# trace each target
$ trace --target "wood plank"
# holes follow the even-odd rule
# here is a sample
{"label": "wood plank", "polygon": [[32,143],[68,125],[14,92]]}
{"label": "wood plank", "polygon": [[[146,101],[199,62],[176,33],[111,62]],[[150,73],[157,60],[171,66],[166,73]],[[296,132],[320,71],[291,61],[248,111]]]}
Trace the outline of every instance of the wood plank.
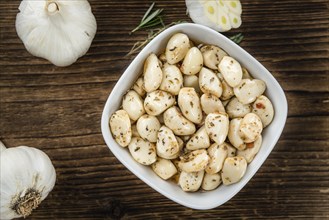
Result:
{"label": "wood plank", "polygon": [[[98,25],[97,33],[89,51],[73,65],[65,68],[56,67],[45,60],[31,56],[25,49],[15,30],[15,20],[20,0],[0,1],[0,139],[9,147],[20,145],[34,146],[46,152],[52,160],[57,172],[57,180],[54,190],[33,214],[27,219],[219,219],[329,219],[329,213],[329,80],[329,17],[327,0],[291,0],[279,1],[261,0],[242,1],[243,9],[241,28],[223,34],[228,37],[238,33],[243,33],[244,39],[240,45],[264,65],[274,76],[285,90],[289,106],[289,112],[287,122],[281,138],[267,160],[248,184],[238,194],[225,204],[212,210],[194,210],[178,205],[155,191],[136,177],[117,160],[105,144],[100,129],[100,120],[105,101],[115,84],[134,57],[125,55],[136,41],[144,40],[147,35],[147,30],[141,30],[129,36],[129,32],[137,25],[152,1],[122,0],[89,0]],[[166,24],[180,20],[191,21],[186,15],[185,1],[156,0],[156,8],[164,8],[163,18]]]}

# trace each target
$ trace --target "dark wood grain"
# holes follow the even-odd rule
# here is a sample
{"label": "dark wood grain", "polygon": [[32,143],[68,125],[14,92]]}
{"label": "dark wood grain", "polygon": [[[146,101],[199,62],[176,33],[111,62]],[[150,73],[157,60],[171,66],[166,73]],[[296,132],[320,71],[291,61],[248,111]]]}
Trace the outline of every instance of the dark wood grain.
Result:
{"label": "dark wood grain", "polygon": [[[125,55],[136,41],[145,39],[147,32],[143,30],[130,35],[129,33],[137,24],[152,1],[89,0],[98,24],[97,34],[88,53],[71,66],[63,68],[57,67],[42,59],[31,56],[25,49],[15,30],[15,19],[20,1],[0,1],[0,139],[9,147],[20,145],[34,146],[45,151],[53,161],[58,176],[56,186],[47,199],[32,214],[28,219],[153,219],[157,218],[170,219],[192,218],[197,219],[285,219],[289,218],[314,219],[322,219],[329,218],[329,15],[329,0],[287,0],[283,1],[257,0],[242,0],[243,8],[243,25],[238,29],[224,34],[230,36],[241,31],[245,37],[240,45],[263,64],[276,78],[285,90],[289,105],[289,113],[286,126],[278,143],[262,167],[245,188],[227,203],[213,210],[201,211],[189,209],[175,203],[156,192],[132,174],[114,157],[105,144],[100,131],[100,118],[106,100],[116,82],[134,57]],[[164,22],[168,23],[179,20],[189,20],[185,13],[185,2],[158,0],[157,7],[164,8]]]}

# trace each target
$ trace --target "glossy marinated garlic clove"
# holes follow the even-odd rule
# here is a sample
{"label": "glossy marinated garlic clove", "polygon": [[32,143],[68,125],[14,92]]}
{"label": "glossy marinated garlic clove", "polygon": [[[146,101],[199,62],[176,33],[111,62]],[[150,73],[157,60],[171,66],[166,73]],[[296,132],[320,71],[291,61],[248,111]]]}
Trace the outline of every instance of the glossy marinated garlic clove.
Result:
{"label": "glossy marinated garlic clove", "polygon": [[109,122],[111,131],[115,140],[120,146],[125,147],[130,143],[132,135],[130,118],[129,117],[128,113],[124,110],[119,110],[117,111],[111,115]]}
{"label": "glossy marinated garlic clove", "polygon": [[226,158],[224,163],[221,175],[222,180],[224,185],[229,185],[238,182],[244,175],[246,171],[247,165],[245,158],[238,156],[234,157],[230,157]]}

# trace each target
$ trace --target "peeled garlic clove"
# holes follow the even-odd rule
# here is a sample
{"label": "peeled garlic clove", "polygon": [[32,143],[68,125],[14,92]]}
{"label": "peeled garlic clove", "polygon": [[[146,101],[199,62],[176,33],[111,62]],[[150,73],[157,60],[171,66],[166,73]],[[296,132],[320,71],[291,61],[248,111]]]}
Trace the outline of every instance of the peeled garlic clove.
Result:
{"label": "peeled garlic clove", "polygon": [[132,135],[132,137],[141,137],[139,133],[138,132],[136,124],[132,124],[134,125],[131,125]]}
{"label": "peeled garlic clove", "polygon": [[218,145],[217,143],[213,143],[207,150],[208,154],[210,157],[209,163],[208,164],[205,169],[206,172],[210,174],[214,174],[219,172],[220,171],[221,171],[224,161],[226,158],[228,154],[228,150],[225,144]]}
{"label": "peeled garlic clove", "polygon": [[146,91],[144,89],[144,81],[143,77],[139,77],[133,86],[132,89],[138,93],[141,97],[144,97],[146,93]]}
{"label": "peeled garlic clove", "polygon": [[201,92],[199,85],[199,80],[198,76],[194,75],[184,75],[183,78],[183,86],[186,87],[192,87],[194,88],[196,92],[200,94]]}
{"label": "peeled garlic clove", "polygon": [[230,144],[225,142],[222,144],[225,145],[228,151],[227,153],[227,157],[232,157],[236,156],[236,153],[237,149]]}
{"label": "peeled garlic clove", "polygon": [[226,107],[227,114],[228,114],[230,118],[241,118],[245,116],[247,114],[251,112],[251,108],[250,104],[243,104],[235,97],[233,98],[232,98]]}
{"label": "peeled garlic clove", "polygon": [[142,138],[151,142],[156,142],[157,140],[157,135],[159,128],[160,130],[161,125],[157,118],[154,116],[146,115],[144,115],[140,117],[137,122],[137,128],[138,132]]}
{"label": "peeled garlic clove", "polygon": [[208,114],[205,120],[205,126],[207,133],[211,139],[220,145],[224,142],[227,136],[229,128],[229,120],[227,115],[222,113],[211,113],[209,114]]}
{"label": "peeled garlic clove", "polygon": [[203,111],[207,114],[214,113],[218,112],[225,113],[225,109],[220,99],[216,96],[209,94],[203,94],[201,97],[200,102],[201,100],[201,104]]}
{"label": "peeled garlic clove", "polygon": [[222,83],[222,88],[223,89],[221,97],[220,97],[223,101],[231,99],[234,95],[234,92],[232,87],[228,85],[228,83],[224,80],[220,82]]}
{"label": "peeled garlic clove", "polygon": [[203,67],[200,72],[199,75],[199,85],[202,92],[208,94],[212,94],[218,97],[218,98],[221,97],[222,93],[222,86],[220,81],[214,72],[208,69]]}
{"label": "peeled garlic clove", "polygon": [[157,155],[163,158],[168,159],[173,159],[178,157],[178,155],[180,148],[177,140],[173,132],[169,128],[165,126],[161,126],[161,127],[158,132],[157,136],[156,149]]}
{"label": "peeled garlic clove", "polygon": [[172,65],[165,63],[162,70],[163,72],[163,78],[160,87],[161,90],[166,91],[174,95],[178,95],[179,91],[183,85],[183,78],[182,74],[179,69],[176,65]]}
{"label": "peeled garlic clove", "polygon": [[186,144],[186,148],[189,150],[194,150],[208,148],[210,145],[210,140],[205,128],[205,126],[202,126],[188,141]]}
{"label": "peeled garlic clove", "polygon": [[242,79],[239,85],[234,88],[234,93],[235,95],[241,103],[246,104],[248,104],[253,102],[257,99],[256,98],[263,94],[266,88],[266,85],[264,81],[257,79],[249,80],[251,79]]}
{"label": "peeled garlic clove", "polygon": [[250,74],[246,68],[242,67],[242,79],[248,79],[252,80],[253,78]]}
{"label": "peeled garlic clove", "polygon": [[145,108],[144,110],[143,102],[142,98],[138,95],[138,93],[133,90],[129,90],[125,96],[124,94],[122,105],[123,109],[127,112],[130,118],[134,121],[136,121],[139,117],[145,113]]}
{"label": "peeled garlic clove", "polygon": [[183,115],[189,120],[194,123],[198,124],[201,123],[202,119],[202,112],[200,103],[200,99],[196,92],[195,92],[194,88],[188,87],[184,87],[179,91],[178,98],[178,104],[181,110]]}
{"label": "peeled garlic clove", "polygon": [[110,120],[109,122],[111,131],[116,142],[123,147],[126,147],[130,143],[132,135],[130,118],[129,117],[128,113],[124,110],[119,110],[117,111],[111,115]]}
{"label": "peeled garlic clove", "polygon": [[190,47],[190,41],[187,35],[182,33],[178,33],[174,35],[169,39],[169,40],[166,47],[166,53],[165,51],[167,62],[170,64],[175,64],[183,60],[188,51]]}
{"label": "peeled garlic clove", "polygon": [[201,69],[203,66],[203,58],[202,54],[198,48],[197,47],[193,47],[189,49],[186,55],[180,68],[182,72],[183,73],[187,75],[194,75],[198,73]]}
{"label": "peeled garlic clove", "polygon": [[263,127],[261,120],[256,114],[252,113],[249,113],[245,115],[241,122],[239,130],[239,134],[245,143],[250,143],[255,141],[261,134]]}
{"label": "peeled garlic clove", "polygon": [[155,150],[155,146],[154,144],[142,139],[143,138],[134,137],[129,144],[128,148],[133,158],[139,163],[145,165],[149,165],[155,162],[157,157],[156,156]]}
{"label": "peeled garlic clove", "polygon": [[217,70],[219,64],[223,57],[227,55],[227,53],[220,48],[216,46],[212,45],[206,45],[202,47],[201,47],[200,51],[202,52],[204,63],[205,66],[213,70]]}
{"label": "peeled garlic clove", "polygon": [[224,185],[229,185],[238,182],[244,175],[246,171],[247,165],[245,158],[238,156],[234,157],[230,157],[226,158],[223,167],[221,177]]}
{"label": "peeled garlic clove", "polygon": [[232,87],[238,86],[242,79],[242,69],[238,61],[237,61],[233,58],[228,56],[224,56],[218,66],[218,70],[220,71],[228,85]]}
{"label": "peeled garlic clove", "polygon": [[23,0],[19,7],[19,12],[16,17],[16,30],[18,35],[23,42],[25,47],[32,55],[46,59],[58,66],[67,66],[73,63],[87,52],[95,35],[97,27],[96,21],[94,15],[92,14],[90,5],[87,0],[75,1],[61,1],[57,0],[49,1],[45,0],[35,1]]}
{"label": "peeled garlic clove", "polygon": [[144,64],[144,88],[146,92],[151,92],[157,90],[160,86],[162,81],[163,75],[161,68],[161,64],[156,55],[152,53],[152,54],[149,55]]}
{"label": "peeled garlic clove", "polygon": [[201,150],[196,150],[189,153],[188,154],[181,157],[180,156],[181,160],[178,164],[179,167],[182,171],[190,173],[191,172],[197,172],[205,169],[209,161],[209,157],[206,150],[204,149],[199,149]]}
{"label": "peeled garlic clove", "polygon": [[196,129],[194,124],[190,121],[184,117],[177,107],[173,106],[164,112],[163,116],[165,125],[169,127],[175,134],[176,135],[190,135],[195,133]]}
{"label": "peeled garlic clove", "polygon": [[258,115],[260,118],[262,122],[264,128],[270,124],[273,119],[274,115],[274,111],[273,106],[271,102],[266,96],[262,95],[260,96],[259,96],[253,104],[252,107],[252,112]]}
{"label": "peeled garlic clove", "polygon": [[167,109],[175,104],[175,97],[169,93],[164,91],[158,90],[148,93],[144,101],[144,106],[146,113],[150,115],[157,116],[159,115]]}
{"label": "peeled garlic clove", "polygon": [[246,144],[246,149],[241,151],[239,150],[237,153],[238,156],[241,156],[245,158],[248,163],[252,162],[252,161],[256,155],[259,151],[262,143],[262,136],[260,135],[255,141],[250,143]]}
{"label": "peeled garlic clove", "polygon": [[177,173],[177,170],[175,166],[171,161],[171,160],[164,159],[162,158],[158,158],[156,162],[151,165],[154,172],[160,177],[165,180],[169,179],[170,178]]}
{"label": "peeled garlic clove", "polygon": [[179,146],[179,151],[181,151],[184,147],[184,142],[179,136],[175,136]]}
{"label": "peeled garlic clove", "polygon": [[231,120],[229,126],[228,138],[230,142],[236,149],[243,150],[245,149],[246,145],[241,137],[239,133],[239,129],[242,121],[242,118],[235,118]]}
{"label": "peeled garlic clove", "polygon": [[203,181],[201,187],[203,190],[207,190],[207,191],[216,189],[221,183],[221,178],[220,174],[216,173],[214,174],[205,173],[204,176]]}
{"label": "peeled garlic clove", "polygon": [[194,192],[198,190],[200,187],[201,186],[204,175],[204,171],[203,170],[198,172],[189,173],[182,171],[180,174],[178,183],[184,192],[185,191]]}

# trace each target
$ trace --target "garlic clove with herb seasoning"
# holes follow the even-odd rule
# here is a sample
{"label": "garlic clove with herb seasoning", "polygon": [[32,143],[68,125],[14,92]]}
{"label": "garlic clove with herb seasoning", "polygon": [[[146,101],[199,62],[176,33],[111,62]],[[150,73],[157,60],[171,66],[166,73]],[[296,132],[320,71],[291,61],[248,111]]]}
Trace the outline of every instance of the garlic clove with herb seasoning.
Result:
{"label": "garlic clove with herb seasoning", "polygon": [[19,12],[16,18],[16,30],[18,35],[23,42],[28,52],[35,56],[45,58],[57,66],[67,66],[73,63],[87,52],[95,35],[97,27],[96,20],[93,14],[92,14],[90,5],[87,0],[72,1],[62,0],[40,0],[36,1],[30,0],[23,0],[19,7]]}
{"label": "garlic clove with herb seasoning", "polygon": [[1,149],[0,154],[0,167],[1,171],[0,173],[1,177],[0,182],[0,219],[10,219],[28,216],[47,196],[54,186],[56,179],[56,173],[53,164],[47,155],[42,151],[32,147],[22,146],[6,149],[4,145],[0,142]]}

